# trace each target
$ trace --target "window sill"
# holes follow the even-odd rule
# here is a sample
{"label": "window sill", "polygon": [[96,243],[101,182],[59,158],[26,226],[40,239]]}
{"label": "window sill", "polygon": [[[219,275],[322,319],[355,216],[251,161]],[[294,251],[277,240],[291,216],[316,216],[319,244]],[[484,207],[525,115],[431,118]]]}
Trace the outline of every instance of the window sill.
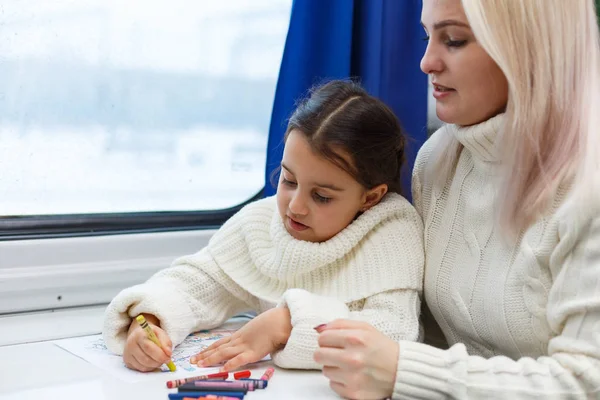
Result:
{"label": "window sill", "polygon": [[106,305],[100,306],[80,307],[69,309],[65,309],[0,316],[0,347],[3,346],[36,342],[96,334],[101,333]]}

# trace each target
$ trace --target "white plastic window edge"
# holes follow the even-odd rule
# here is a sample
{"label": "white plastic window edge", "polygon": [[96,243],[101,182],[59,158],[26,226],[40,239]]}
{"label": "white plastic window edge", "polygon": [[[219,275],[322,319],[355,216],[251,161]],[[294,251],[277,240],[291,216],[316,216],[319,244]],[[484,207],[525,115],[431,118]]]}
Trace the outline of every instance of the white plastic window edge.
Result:
{"label": "white plastic window edge", "polygon": [[122,289],[143,282],[158,270],[168,267],[176,257],[197,252],[207,244],[215,230],[197,230],[160,233],[117,235],[90,237],[11,241],[0,242],[0,346],[4,345],[100,333],[105,305]]}

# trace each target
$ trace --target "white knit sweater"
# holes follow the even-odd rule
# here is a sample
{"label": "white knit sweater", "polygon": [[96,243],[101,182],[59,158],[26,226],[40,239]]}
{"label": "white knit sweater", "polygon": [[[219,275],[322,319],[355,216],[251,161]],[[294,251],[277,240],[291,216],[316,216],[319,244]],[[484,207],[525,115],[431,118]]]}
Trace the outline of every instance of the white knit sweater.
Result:
{"label": "white knit sweater", "polygon": [[[495,174],[499,167],[498,154],[494,146],[497,132],[502,128],[504,116],[500,115],[476,126],[461,128],[450,125],[442,128],[432,136],[419,153],[413,176],[413,194],[416,208],[424,220],[426,259],[424,298],[451,348],[443,350],[420,343],[401,341],[394,398],[411,399],[600,399],[600,219],[595,206],[580,203],[582,218],[556,213],[557,208],[565,199],[565,190],[561,191],[551,213],[527,230],[519,239],[510,243],[502,238],[494,220]],[[434,178],[431,174],[432,150],[443,135],[454,135],[464,146],[457,163],[456,171],[441,191],[433,187]]]}
{"label": "white knit sweater", "polygon": [[108,348],[115,353],[122,354],[130,319],[140,313],[154,314],[176,346],[191,332],[216,327],[237,312],[251,310],[262,312],[277,305],[290,307],[292,330],[287,346],[271,355],[277,365],[290,368],[320,368],[312,359],[317,346],[317,335],[313,327],[337,318],[349,318],[367,321],[393,339],[417,340],[419,333],[419,314],[424,262],[421,220],[410,203],[397,194],[387,194],[379,204],[364,213],[338,234],[326,242],[312,243],[295,239],[285,230],[274,197],[255,202],[245,207],[225,223],[211,239],[207,247],[195,254],[176,260],[173,266],[157,273],[145,283],[123,290],[107,308],[103,333]]}

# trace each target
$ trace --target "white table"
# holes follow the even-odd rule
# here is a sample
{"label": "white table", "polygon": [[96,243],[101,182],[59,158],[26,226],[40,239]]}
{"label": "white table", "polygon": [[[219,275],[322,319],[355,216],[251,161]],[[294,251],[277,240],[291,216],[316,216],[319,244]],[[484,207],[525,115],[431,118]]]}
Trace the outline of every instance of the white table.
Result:
{"label": "white table", "polygon": [[[168,394],[177,391],[167,389],[164,377],[158,376],[156,381],[137,383],[125,382],[62,349],[50,342],[0,347],[0,400],[123,400],[127,399],[162,400],[168,399]],[[330,390],[327,380],[317,371],[290,371],[277,368],[266,389],[249,392],[244,399],[334,399],[339,398]],[[267,365],[262,364],[260,368],[253,371],[253,378],[259,378]]]}
{"label": "white table", "polygon": [[[126,382],[55,345],[51,340],[32,343],[0,346],[0,400],[130,400],[134,399],[153,400],[168,400],[168,393],[175,393],[176,390],[166,388],[165,376],[158,376],[155,381],[132,383]],[[328,382],[318,371],[295,371],[276,369],[266,389],[249,392],[244,399],[273,399],[340,399],[329,387]],[[31,317],[18,320],[0,319],[0,331],[21,332],[31,332],[34,328],[30,325]],[[68,318],[54,314],[45,316],[35,315],[35,323],[47,325],[34,327],[39,332],[49,331],[47,323],[56,324]],[[259,378],[267,367],[268,363],[262,363],[253,372],[252,378]],[[93,322],[87,326],[90,333],[97,333],[97,322]],[[78,319],[77,324],[80,330],[79,335],[85,332],[85,323]],[[86,310],[87,317],[94,314]],[[47,316],[48,322],[43,321]]]}

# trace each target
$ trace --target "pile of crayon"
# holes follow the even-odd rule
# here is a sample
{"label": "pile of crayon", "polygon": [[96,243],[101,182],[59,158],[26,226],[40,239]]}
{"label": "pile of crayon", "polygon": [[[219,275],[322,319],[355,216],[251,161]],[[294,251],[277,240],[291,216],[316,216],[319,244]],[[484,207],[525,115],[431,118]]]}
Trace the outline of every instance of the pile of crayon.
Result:
{"label": "pile of crayon", "polygon": [[229,376],[229,372],[224,372],[181,379],[168,381],[167,388],[177,388],[179,392],[168,394],[169,400],[242,400],[248,392],[267,388],[269,380],[274,372],[274,368],[268,368],[260,379],[249,379],[252,373],[248,370],[233,373],[234,380],[227,380]]}

